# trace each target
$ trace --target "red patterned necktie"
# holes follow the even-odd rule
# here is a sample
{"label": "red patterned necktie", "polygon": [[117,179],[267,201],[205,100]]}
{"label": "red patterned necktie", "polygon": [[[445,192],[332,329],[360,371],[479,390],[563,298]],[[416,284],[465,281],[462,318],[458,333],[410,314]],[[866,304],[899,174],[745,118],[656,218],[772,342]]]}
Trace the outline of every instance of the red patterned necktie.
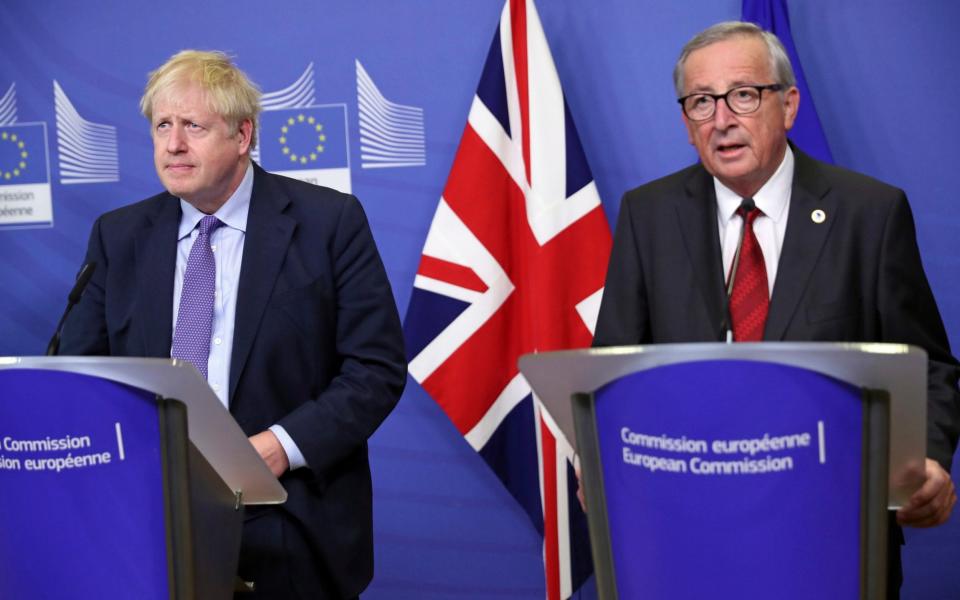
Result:
{"label": "red patterned necktie", "polygon": [[730,300],[730,313],[734,340],[739,342],[752,341],[761,341],[769,308],[769,296],[767,274],[763,254],[753,230],[753,223],[762,212],[757,208],[747,211],[743,206],[736,210],[743,220],[744,233],[740,256]]}

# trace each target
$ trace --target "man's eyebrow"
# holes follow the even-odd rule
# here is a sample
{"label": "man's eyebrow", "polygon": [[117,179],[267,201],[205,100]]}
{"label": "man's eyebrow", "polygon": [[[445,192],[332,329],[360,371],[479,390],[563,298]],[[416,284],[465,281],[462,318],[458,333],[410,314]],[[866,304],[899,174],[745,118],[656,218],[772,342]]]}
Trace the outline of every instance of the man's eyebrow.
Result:
{"label": "man's eyebrow", "polygon": [[730,82],[726,88],[721,91],[717,91],[712,85],[706,85],[694,86],[688,91],[686,95],[705,93],[716,94],[725,93],[731,90],[739,87],[759,85],[754,79],[744,80],[746,79],[740,79]]}
{"label": "man's eyebrow", "polygon": [[697,85],[692,87],[688,90],[687,94],[705,93],[712,93],[714,90],[713,86],[704,84],[702,85]]}

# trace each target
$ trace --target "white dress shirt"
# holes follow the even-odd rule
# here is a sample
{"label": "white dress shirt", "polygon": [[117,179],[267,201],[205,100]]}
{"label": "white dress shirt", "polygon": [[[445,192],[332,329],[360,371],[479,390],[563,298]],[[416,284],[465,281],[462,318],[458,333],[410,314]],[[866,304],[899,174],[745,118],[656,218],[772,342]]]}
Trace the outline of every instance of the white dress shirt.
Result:
{"label": "white dress shirt", "polygon": [[[229,378],[234,336],[235,316],[245,237],[253,184],[253,167],[250,165],[237,189],[214,215],[224,224],[212,232],[211,242],[216,268],[215,297],[208,366],[208,383],[224,406],[229,408]],[[175,329],[189,253],[198,234],[197,224],[206,215],[181,198],[180,202],[182,214],[179,226],[173,305],[173,328]],[[286,452],[291,469],[306,466],[305,459],[288,433],[280,426],[275,424],[269,428],[277,437]]]}
{"label": "white dress shirt", "polygon": [[[788,145],[781,164],[772,176],[752,198],[763,214],[754,219],[753,230],[763,254],[767,273],[768,291],[771,297],[776,278],[778,264],[787,224],[794,172],[794,155]],[[724,280],[727,281],[735,254],[743,221],[736,211],[742,201],[740,196],[722,184],[715,176],[714,182],[718,208],[717,215],[724,270]]]}

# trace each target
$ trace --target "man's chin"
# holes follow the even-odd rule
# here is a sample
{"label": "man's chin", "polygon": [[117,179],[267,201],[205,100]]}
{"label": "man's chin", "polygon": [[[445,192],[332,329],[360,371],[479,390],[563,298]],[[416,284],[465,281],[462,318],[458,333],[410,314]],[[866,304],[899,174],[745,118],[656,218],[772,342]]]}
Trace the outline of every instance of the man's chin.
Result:
{"label": "man's chin", "polygon": [[744,157],[731,161],[715,160],[713,165],[714,169],[714,173],[720,180],[739,180],[751,178],[756,172],[756,164]]}
{"label": "man's chin", "polygon": [[186,199],[186,197],[190,195],[193,190],[193,186],[187,185],[181,181],[171,180],[168,178],[161,178],[161,182],[166,190],[172,195],[177,197]]}
{"label": "man's chin", "polygon": [[756,184],[758,178],[754,169],[748,167],[740,168],[733,168],[729,165],[721,165],[713,174],[716,178],[728,188],[744,197],[749,196],[757,191],[752,188],[757,187]]}

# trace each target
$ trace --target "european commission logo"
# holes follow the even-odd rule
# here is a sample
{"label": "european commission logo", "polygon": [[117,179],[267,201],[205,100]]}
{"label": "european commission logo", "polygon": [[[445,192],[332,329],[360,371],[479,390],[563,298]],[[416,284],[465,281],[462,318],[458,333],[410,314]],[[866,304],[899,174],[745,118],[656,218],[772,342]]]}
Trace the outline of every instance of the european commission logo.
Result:
{"label": "european commission logo", "polygon": [[[315,105],[314,65],[311,61],[298,79],[285,88],[263,94],[259,144],[250,155],[269,171],[351,193],[351,179],[346,104]],[[423,108],[391,102],[381,92],[369,74],[357,59],[356,66],[361,164],[363,169],[425,166],[426,150]]]}
{"label": "european commission logo", "polygon": [[315,105],[314,65],[311,61],[297,80],[283,89],[266,93],[261,98],[263,109],[260,118],[258,145],[251,154],[252,158],[268,171],[339,190],[346,193],[351,193],[351,182],[347,133],[346,104]]}
{"label": "european commission logo", "polygon": [[[0,229],[51,226],[53,221],[47,125],[42,122],[18,123],[16,85],[12,83],[0,99]],[[112,183],[119,180],[116,127],[87,121],[80,116],[58,83],[54,80],[53,84],[56,119],[56,138],[60,184]]]}
{"label": "european commission logo", "polygon": [[52,224],[52,209],[47,142],[46,123],[14,123],[0,126],[0,224],[2,228],[47,225]]}
{"label": "european commission logo", "polygon": [[347,148],[346,125],[346,111],[344,105],[325,105],[263,111],[260,120],[260,164],[268,171],[349,192],[350,188],[349,157]]}

